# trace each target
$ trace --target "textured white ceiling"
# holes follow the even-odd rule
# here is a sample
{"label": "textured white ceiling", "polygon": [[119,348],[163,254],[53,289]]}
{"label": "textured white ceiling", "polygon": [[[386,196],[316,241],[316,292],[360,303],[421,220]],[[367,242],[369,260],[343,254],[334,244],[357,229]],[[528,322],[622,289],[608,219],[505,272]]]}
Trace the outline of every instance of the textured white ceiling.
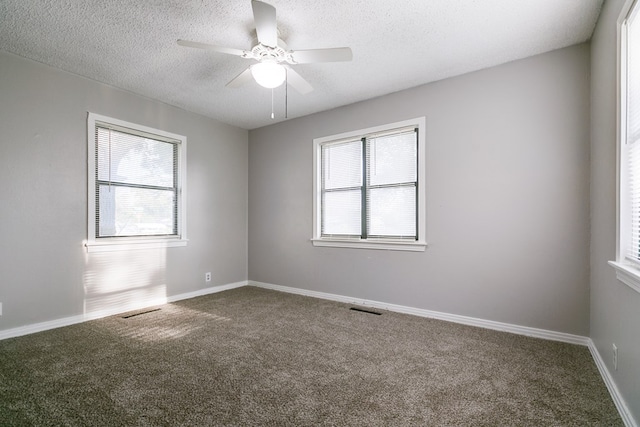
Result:
{"label": "textured white ceiling", "polygon": [[[316,90],[303,96],[290,89],[288,93],[288,117],[293,118],[355,102],[586,41],[591,37],[603,0],[314,0],[266,0],[276,7],[279,34],[291,50],[350,46],[355,59],[349,63],[302,64],[293,66]],[[276,119],[271,121],[271,91],[252,82],[238,89],[225,88],[225,84],[253,62],[225,54],[177,46],[178,38],[249,50],[253,45],[254,26],[250,0],[0,0],[0,49],[241,127],[251,129],[284,120],[284,87],[274,92]]]}

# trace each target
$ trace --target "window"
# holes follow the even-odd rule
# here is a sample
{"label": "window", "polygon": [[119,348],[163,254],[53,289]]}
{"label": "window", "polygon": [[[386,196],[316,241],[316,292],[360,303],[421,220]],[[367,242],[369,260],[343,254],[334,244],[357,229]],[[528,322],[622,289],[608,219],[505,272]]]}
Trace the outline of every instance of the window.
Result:
{"label": "window", "polygon": [[185,211],[185,180],[186,138],[181,136],[90,113],[88,119],[88,236],[86,245],[89,251],[114,250],[149,247],[184,246],[186,242]]}
{"label": "window", "polygon": [[628,1],[619,20],[619,90],[618,137],[619,141],[618,184],[618,245],[616,261],[609,263],[616,268],[618,279],[640,292],[640,1]]}
{"label": "window", "polygon": [[314,139],[314,219],[313,244],[318,246],[356,247],[378,249],[421,251],[425,250],[424,149],[424,132],[425,117],[349,133]]}

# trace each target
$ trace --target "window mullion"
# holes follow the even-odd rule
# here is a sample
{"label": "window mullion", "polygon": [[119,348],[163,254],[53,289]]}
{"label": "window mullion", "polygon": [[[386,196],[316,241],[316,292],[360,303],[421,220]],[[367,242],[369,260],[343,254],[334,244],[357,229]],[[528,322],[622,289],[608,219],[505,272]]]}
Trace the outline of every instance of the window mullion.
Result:
{"label": "window mullion", "polygon": [[173,144],[173,189],[174,193],[173,208],[173,234],[178,236],[180,227],[180,221],[184,220],[180,215],[179,210],[182,194],[181,196],[179,185],[179,161],[180,161],[178,148],[178,144]]}
{"label": "window mullion", "polygon": [[417,181],[409,181],[407,182],[403,182],[387,184],[382,184],[372,185],[370,184],[366,187],[369,189],[388,188],[401,187],[414,187],[417,185]]}
{"label": "window mullion", "polygon": [[[419,175],[419,163],[420,162],[416,161],[416,172],[415,195],[415,201],[416,199],[415,208],[415,240],[417,241],[420,234],[420,228],[419,230],[420,225],[419,216],[419,205],[418,201],[420,200],[419,195],[419,190],[420,180],[418,179]],[[419,137],[418,133],[419,129],[416,125],[415,130],[415,135],[416,153],[418,159],[420,156]]]}
{"label": "window mullion", "polygon": [[369,165],[367,161],[367,142],[366,137],[361,138],[362,148],[362,175],[361,198],[361,239],[368,239],[367,206],[367,188],[369,181]]}
{"label": "window mullion", "polygon": [[174,187],[158,186],[139,184],[128,183],[118,182],[111,181],[97,180],[97,185],[105,185],[121,187],[158,190],[167,191],[171,191],[175,192],[176,188]]}
{"label": "window mullion", "polygon": [[352,187],[344,187],[325,189],[320,190],[324,193],[329,193],[336,192],[354,190],[358,190],[358,192],[361,188],[361,186],[356,186]]}

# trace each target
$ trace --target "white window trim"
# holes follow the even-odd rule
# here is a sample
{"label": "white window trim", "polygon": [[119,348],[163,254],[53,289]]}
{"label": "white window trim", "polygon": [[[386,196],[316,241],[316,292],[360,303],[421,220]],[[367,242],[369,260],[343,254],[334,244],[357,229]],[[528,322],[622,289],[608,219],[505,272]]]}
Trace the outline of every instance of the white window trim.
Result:
{"label": "white window trim", "polygon": [[[87,121],[88,171],[88,194],[87,239],[84,244],[88,252],[99,252],[186,246],[188,241],[186,223],[187,206],[186,201],[186,160],[187,138],[183,136],[89,112]],[[96,208],[95,173],[96,164],[95,157],[96,151],[95,132],[96,122],[104,122],[143,132],[149,133],[180,141],[180,147],[178,151],[179,175],[178,236],[164,237],[104,237],[96,239],[96,226],[95,222]]]}
{"label": "white window trim", "polygon": [[[311,242],[314,246],[327,247],[371,249],[407,251],[425,251],[427,245],[426,238],[426,141],[425,137],[426,129],[426,117],[420,117],[412,119],[325,137],[313,139],[313,226]],[[321,193],[319,184],[321,169],[321,148],[323,143],[343,139],[351,138],[409,126],[418,126],[418,198],[417,202],[418,210],[418,239],[414,241],[386,239],[356,239],[328,237],[321,237],[320,225],[321,215]]]}
{"label": "white window trim", "polygon": [[616,260],[607,262],[615,269],[617,279],[640,293],[640,265],[625,258],[625,241],[628,204],[621,192],[626,190],[627,186],[625,168],[626,160],[624,147],[626,143],[626,57],[626,21],[634,7],[640,7],[640,3],[635,0],[627,0],[617,21],[617,109],[616,113],[617,141],[616,206],[617,210],[616,233]]}

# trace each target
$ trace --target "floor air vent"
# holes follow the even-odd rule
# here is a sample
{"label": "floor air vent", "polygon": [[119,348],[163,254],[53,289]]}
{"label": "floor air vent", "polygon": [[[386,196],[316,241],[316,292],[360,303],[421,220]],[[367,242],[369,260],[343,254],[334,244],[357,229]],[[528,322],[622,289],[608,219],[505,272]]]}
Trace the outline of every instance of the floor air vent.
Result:
{"label": "floor air vent", "polygon": [[368,310],[354,307],[351,307],[350,310],[355,311],[371,314],[377,315],[381,315],[383,313]]}
{"label": "floor air vent", "polygon": [[133,317],[142,315],[162,310],[160,308],[156,308],[156,309],[145,310],[127,314],[121,317],[124,319],[127,319]]}

